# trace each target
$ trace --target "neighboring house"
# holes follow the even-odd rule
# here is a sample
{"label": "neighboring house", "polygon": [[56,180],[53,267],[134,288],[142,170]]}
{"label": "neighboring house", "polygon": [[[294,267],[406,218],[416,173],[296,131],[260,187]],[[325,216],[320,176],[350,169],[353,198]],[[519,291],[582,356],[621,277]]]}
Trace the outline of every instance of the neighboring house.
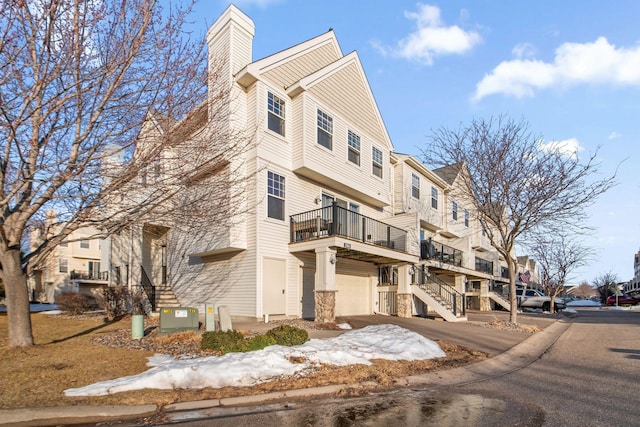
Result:
{"label": "neighboring house", "polygon": [[[71,233],[64,242],[59,245],[40,264],[35,266],[30,272],[28,281],[32,300],[51,303],[55,302],[55,295],[62,292],[73,292],[87,294],[91,294],[108,284],[107,272],[101,272],[101,240],[92,238],[99,233],[94,227],[85,227]],[[56,223],[55,214],[51,210],[47,214],[46,230],[50,234],[56,234],[56,229],[62,226]],[[42,240],[41,230],[37,229],[31,231],[30,244],[33,249]]]}
{"label": "neighboring house", "polygon": [[[233,317],[254,319],[272,315],[311,318],[321,322],[333,321],[337,316],[370,314],[380,312],[409,316],[434,310],[449,321],[464,318],[464,294],[469,283],[479,284],[474,304],[487,311],[490,307],[490,285],[501,279],[501,263],[469,206],[450,197],[457,185],[455,172],[448,169],[431,171],[410,155],[395,153],[356,51],[344,56],[333,30],[259,60],[252,61],[253,22],[233,5],[208,30],[209,65],[225,63],[216,83],[232,86],[228,126],[239,131],[255,130],[254,145],[243,154],[241,169],[247,178],[242,208],[227,225],[212,224],[202,233],[177,226],[164,218],[137,224],[110,239],[103,254],[103,267],[110,271],[110,283],[132,286],[142,285],[152,299],[169,292],[183,305],[203,310],[206,303],[228,306]],[[167,132],[180,127],[191,129],[207,126],[206,102],[202,103],[203,114],[192,114],[186,121],[148,127],[145,132]],[[240,191],[233,184],[228,192]],[[144,185],[151,185],[145,174]]]}
{"label": "neighboring house", "polygon": [[625,284],[625,292],[629,294],[634,295],[640,294],[640,250],[634,256],[634,277],[630,281]]}

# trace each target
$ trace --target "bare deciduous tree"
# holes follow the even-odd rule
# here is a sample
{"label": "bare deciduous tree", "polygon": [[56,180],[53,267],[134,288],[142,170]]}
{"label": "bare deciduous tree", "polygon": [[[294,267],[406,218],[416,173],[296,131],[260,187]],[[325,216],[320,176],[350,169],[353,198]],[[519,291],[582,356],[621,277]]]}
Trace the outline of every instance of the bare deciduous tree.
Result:
{"label": "bare deciduous tree", "polygon": [[587,299],[590,298],[595,295],[595,289],[585,281],[581,282],[574,293],[575,297],[576,296],[583,299]]}
{"label": "bare deciduous tree", "polygon": [[576,269],[585,265],[593,255],[593,250],[584,246],[564,232],[546,233],[539,233],[527,240],[529,249],[538,264],[539,280],[546,295],[550,296],[550,311],[555,312],[555,298],[563,291],[570,274]]}
{"label": "bare deciduous tree", "polygon": [[[203,37],[194,42],[184,30],[191,5],[179,4],[163,11],[156,0],[90,1],[79,0],[28,0],[3,2],[0,8],[0,131],[2,143],[0,158],[0,252],[1,278],[5,285],[9,322],[9,343],[12,347],[33,345],[27,283],[28,272],[75,230],[90,225],[99,226],[105,236],[136,222],[142,216],[166,217],[169,213],[183,211],[187,204],[195,219],[202,212],[211,213],[213,205],[229,201],[230,181],[243,166],[233,158],[243,149],[243,140],[234,141],[235,132],[226,125],[230,93],[229,84],[216,85],[216,73],[207,75],[207,57]],[[45,216],[48,209],[57,210],[59,220],[54,231],[43,229],[37,245],[30,248],[24,244],[30,227],[46,227]]]}
{"label": "bare deciduous tree", "polygon": [[593,280],[593,286],[595,286],[598,291],[602,304],[606,303],[608,297],[610,296],[619,294],[619,290],[617,284],[619,280],[617,275],[611,272],[607,272],[599,275]]}
{"label": "bare deciduous tree", "polygon": [[577,225],[586,217],[585,208],[594,202],[598,196],[614,185],[614,177],[599,179],[595,176],[599,168],[594,154],[581,163],[577,153],[563,153],[558,146],[546,145],[541,137],[533,136],[525,122],[519,122],[505,116],[485,120],[474,120],[468,125],[455,130],[444,128],[434,131],[426,148],[422,150],[425,162],[431,166],[458,165],[465,193],[455,196],[473,207],[493,246],[506,259],[510,278],[510,322],[517,323],[516,285],[517,261],[515,251],[516,239],[536,228],[545,226],[553,230]]}

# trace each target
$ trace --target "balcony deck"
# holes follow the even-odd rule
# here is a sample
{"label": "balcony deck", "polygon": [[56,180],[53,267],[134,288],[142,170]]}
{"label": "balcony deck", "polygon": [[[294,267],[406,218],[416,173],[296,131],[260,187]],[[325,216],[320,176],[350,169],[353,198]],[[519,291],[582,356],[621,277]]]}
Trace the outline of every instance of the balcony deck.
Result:
{"label": "balcony deck", "polygon": [[329,206],[290,216],[290,243],[296,243],[331,237],[341,237],[368,244],[401,252],[406,252],[407,240],[407,231],[368,217],[339,206],[335,202]]}

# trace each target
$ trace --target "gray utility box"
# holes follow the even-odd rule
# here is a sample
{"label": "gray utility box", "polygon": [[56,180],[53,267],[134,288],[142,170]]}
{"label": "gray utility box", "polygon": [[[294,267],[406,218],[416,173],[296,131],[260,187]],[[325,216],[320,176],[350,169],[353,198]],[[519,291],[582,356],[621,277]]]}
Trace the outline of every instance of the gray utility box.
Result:
{"label": "gray utility box", "polygon": [[170,307],[160,309],[160,319],[159,334],[187,331],[192,331],[197,332],[199,329],[199,314],[197,308],[187,307]]}

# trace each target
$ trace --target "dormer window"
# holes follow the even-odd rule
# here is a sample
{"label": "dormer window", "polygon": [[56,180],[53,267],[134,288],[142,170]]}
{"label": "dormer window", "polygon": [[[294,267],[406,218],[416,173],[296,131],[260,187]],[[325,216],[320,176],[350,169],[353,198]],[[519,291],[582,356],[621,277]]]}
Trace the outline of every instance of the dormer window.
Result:
{"label": "dormer window", "polygon": [[333,122],[332,117],[319,109],[317,112],[317,140],[318,144],[332,151],[332,144]]}
{"label": "dormer window", "polygon": [[268,128],[272,131],[277,133],[285,137],[285,102],[280,98],[273,94],[274,93],[269,92],[267,105],[268,109]]}

